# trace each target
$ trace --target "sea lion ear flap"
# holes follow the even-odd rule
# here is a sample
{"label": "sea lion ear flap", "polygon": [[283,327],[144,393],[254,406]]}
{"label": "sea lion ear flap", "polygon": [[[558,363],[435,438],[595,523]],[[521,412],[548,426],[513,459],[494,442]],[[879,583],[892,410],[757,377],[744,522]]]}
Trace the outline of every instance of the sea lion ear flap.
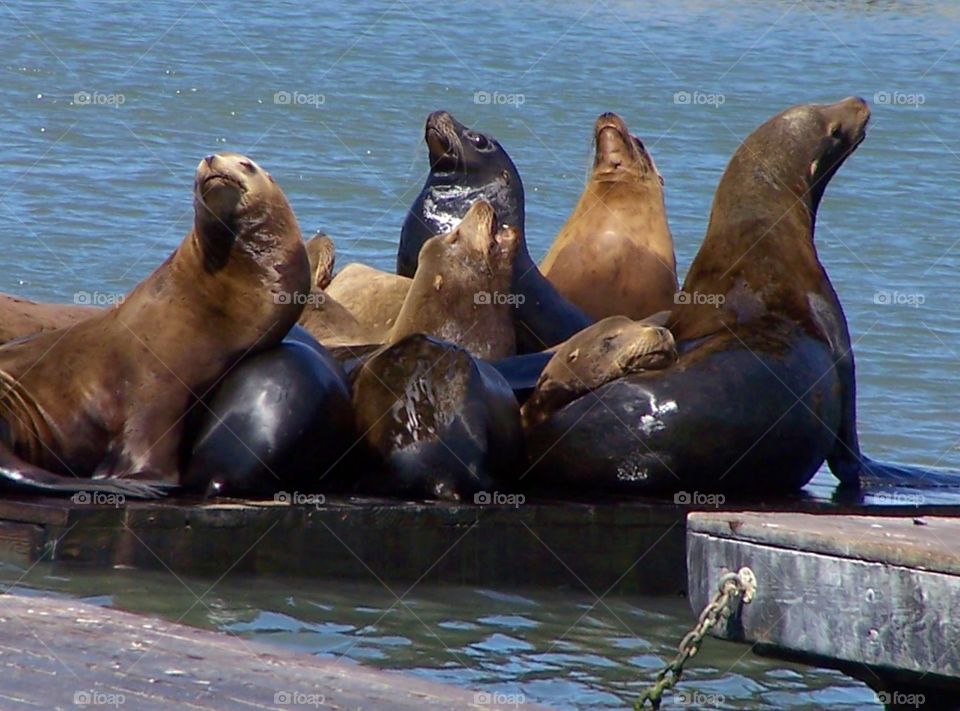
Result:
{"label": "sea lion ear flap", "polygon": [[639,323],[648,324],[646,325],[662,327],[665,326],[669,319],[672,312],[671,310],[664,310],[655,313],[639,321]]}

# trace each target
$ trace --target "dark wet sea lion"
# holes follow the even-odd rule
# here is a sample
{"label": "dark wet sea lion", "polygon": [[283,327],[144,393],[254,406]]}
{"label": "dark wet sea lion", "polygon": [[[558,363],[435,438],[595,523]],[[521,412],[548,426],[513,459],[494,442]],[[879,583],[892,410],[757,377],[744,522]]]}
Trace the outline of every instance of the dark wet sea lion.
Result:
{"label": "dark wet sea lion", "polygon": [[363,330],[374,342],[385,343],[396,321],[413,279],[386,272],[358,263],[351,263],[338,272],[325,290],[325,294],[347,310]]}
{"label": "dark wet sea lion", "polygon": [[494,490],[513,474],[522,456],[522,434],[518,405],[508,384],[491,365],[473,357],[464,349],[418,333],[382,349],[363,363],[354,376],[353,399],[358,431],[364,434],[365,447],[372,461],[359,487],[373,493],[450,500],[470,500],[477,492]]}
{"label": "dark wet sea lion", "polygon": [[50,331],[74,325],[100,312],[99,308],[93,306],[36,302],[5,294],[0,294],[0,344],[19,338],[37,333]]}
{"label": "dark wet sea lion", "polygon": [[509,293],[513,262],[519,245],[519,233],[515,227],[500,226],[493,208],[487,201],[481,199],[474,203],[460,222],[447,234],[429,238],[421,250],[416,275],[388,340],[393,344],[414,333],[428,334],[463,347],[476,357],[494,359],[514,355],[516,350],[512,313],[514,307]]}
{"label": "dark wet sea lion", "polygon": [[624,316],[610,316],[588,327],[557,347],[553,356],[538,378],[534,391],[521,410],[524,427],[529,428],[543,421],[563,406],[607,383],[630,374],[665,368],[677,361],[677,350],[672,334],[659,323],[666,320],[668,312],[660,312],[660,317],[637,322]]}
{"label": "dark wet sea lion", "polygon": [[641,142],[631,134],[622,118],[611,112],[598,117],[594,128],[595,156],[592,173],[573,212],[558,234],[539,268],[560,293],[596,320],[615,315],[638,319],[672,307],[678,286],[673,242],[666,216],[662,180],[651,157]]}
{"label": "dark wet sea lion", "polygon": [[182,483],[186,488],[214,496],[268,496],[280,491],[308,492],[337,487],[336,470],[355,441],[354,426],[349,383],[341,365],[307,334],[301,332],[295,331],[276,347],[244,359],[224,377],[215,390],[196,410],[202,414]]}
{"label": "dark wet sea lion", "polygon": [[194,186],[195,226],[175,252],[115,308],[99,313],[71,328],[46,333],[0,348],[0,374],[4,387],[0,400],[0,487],[11,491],[73,492],[97,489],[130,495],[150,495],[156,490],[138,479],[178,485],[184,447],[183,420],[189,409],[241,358],[277,345],[300,316],[301,300],[309,290],[309,266],[297,222],[284,194],[269,175],[245,156],[230,153],[207,156],[198,166]]}
{"label": "dark wet sea lion", "polygon": [[620,378],[573,402],[530,431],[528,441],[535,465],[533,478],[552,485],[646,491],[790,491],[805,486],[826,458],[841,479],[856,479],[858,450],[853,409],[853,363],[846,323],[838,299],[818,258],[813,238],[817,209],[829,179],[862,141],[870,112],[864,100],[852,98],[830,105],[801,105],[780,113],[753,132],[735,152],[717,189],[705,240],[692,265],[669,324],[682,354],[674,367]]}
{"label": "dark wet sea lion", "polygon": [[425,139],[428,146],[431,170],[424,186],[409,210],[402,229],[397,261],[397,274],[413,277],[420,249],[429,237],[450,232],[476,200],[483,199],[491,203],[501,223],[519,229],[521,241],[515,261],[511,290],[518,300],[514,316],[518,352],[524,353],[540,351],[565,340],[592,322],[588,316],[560,295],[542,275],[530,257],[524,237],[524,195],[522,182],[514,164],[500,144],[491,136],[466,128],[447,112],[439,110],[429,115],[426,122]]}

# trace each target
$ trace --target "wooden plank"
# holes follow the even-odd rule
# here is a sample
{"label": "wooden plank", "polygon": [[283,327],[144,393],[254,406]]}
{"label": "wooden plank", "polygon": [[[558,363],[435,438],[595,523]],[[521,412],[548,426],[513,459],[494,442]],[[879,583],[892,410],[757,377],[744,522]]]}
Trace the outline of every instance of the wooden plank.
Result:
{"label": "wooden plank", "polygon": [[[160,620],[56,598],[1,595],[0,600],[0,707],[29,706],[45,709],[75,708],[78,704],[143,709],[236,710],[298,708],[361,709],[372,711],[434,709],[514,709],[516,704],[498,704],[496,696],[429,682],[416,677],[365,668],[349,662],[284,651],[231,635],[194,629]],[[538,708],[525,702],[523,708]]]}
{"label": "wooden plank", "polygon": [[[319,506],[270,501],[202,500],[195,498],[174,498],[149,502],[129,501],[123,506],[78,504],[64,499],[8,498],[0,508],[0,523],[39,525],[41,532],[31,531],[29,541],[0,538],[0,557],[30,564],[43,555],[56,562],[104,567],[121,566],[142,569],[170,569],[179,574],[221,574],[232,562],[236,571],[265,574],[291,574],[404,583],[421,579],[481,585],[570,585],[583,589],[634,594],[674,594],[686,591],[684,519],[689,510],[728,510],[742,503],[732,498],[714,507],[705,497],[691,496],[692,504],[675,504],[668,500],[596,496],[577,502],[531,495],[520,506],[413,502],[371,497],[329,497]],[[903,496],[886,498],[883,506],[839,502],[805,494],[751,502],[750,506],[767,511],[845,512],[882,515],[954,512],[960,516],[960,506],[919,505]]]}
{"label": "wooden plank", "polygon": [[913,519],[744,513],[697,514],[688,518],[687,557],[689,600],[697,613],[715,593],[720,574],[748,565],[758,577],[757,595],[716,636],[761,645],[765,653],[794,658],[803,657],[853,673],[879,689],[913,693],[918,689],[938,689],[937,700],[960,691],[960,622],[954,613],[960,603],[960,576],[955,569],[960,532],[957,521],[927,517],[927,526],[916,525]]}

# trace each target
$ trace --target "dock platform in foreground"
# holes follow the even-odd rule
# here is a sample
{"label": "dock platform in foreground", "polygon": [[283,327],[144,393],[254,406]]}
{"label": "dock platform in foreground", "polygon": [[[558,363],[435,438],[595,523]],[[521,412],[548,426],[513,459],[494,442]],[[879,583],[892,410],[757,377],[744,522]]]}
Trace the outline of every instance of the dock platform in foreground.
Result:
{"label": "dock platform in foreground", "polygon": [[[180,575],[223,575],[227,570],[257,575],[287,575],[405,583],[422,581],[487,586],[567,586],[624,594],[677,594],[686,590],[686,514],[699,507],[655,499],[597,499],[586,503],[530,497],[516,505],[430,503],[359,497],[328,497],[321,503],[169,499],[147,502],[128,501],[121,506],[74,503],[70,499],[28,498],[0,500],[0,560],[25,568],[40,560],[61,564],[168,570]],[[911,498],[886,497],[882,506],[868,500],[840,503],[827,496],[786,497],[766,502],[725,501],[719,510],[741,510],[748,505],[759,510],[843,514],[960,516],[960,494],[927,494],[924,505],[901,504]]]}
{"label": "dock platform in foreground", "polygon": [[691,606],[698,612],[714,594],[720,574],[748,565],[758,578],[756,597],[717,633],[720,637],[752,644],[759,653],[836,668],[869,684],[891,708],[960,708],[960,564],[960,519],[933,516],[892,517],[729,512],[692,514],[688,520],[688,580]]}
{"label": "dock platform in foreground", "polygon": [[335,661],[282,650],[221,633],[200,630],[160,620],[59,598],[0,595],[0,706],[4,708],[70,709],[75,708],[190,709],[223,711],[261,709],[362,709],[366,711],[418,711],[422,709],[505,709],[496,696],[429,682],[412,676],[366,668],[349,661]]}

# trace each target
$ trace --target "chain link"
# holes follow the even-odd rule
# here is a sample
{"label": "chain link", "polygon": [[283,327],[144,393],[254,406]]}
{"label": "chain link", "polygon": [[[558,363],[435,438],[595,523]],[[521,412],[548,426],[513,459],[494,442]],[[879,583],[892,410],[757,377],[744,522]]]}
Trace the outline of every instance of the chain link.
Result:
{"label": "chain link", "polygon": [[664,692],[675,687],[680,681],[685,663],[698,652],[703,640],[712,628],[721,622],[726,622],[733,613],[733,607],[728,603],[739,597],[745,604],[751,602],[756,592],[757,584],[756,576],[750,568],[742,567],[737,573],[725,573],[719,580],[718,591],[711,602],[706,605],[699,617],[697,624],[685,635],[680,643],[677,655],[657,675],[655,682],[645,690],[634,703],[634,711],[642,711],[648,702],[655,711],[660,708]]}

